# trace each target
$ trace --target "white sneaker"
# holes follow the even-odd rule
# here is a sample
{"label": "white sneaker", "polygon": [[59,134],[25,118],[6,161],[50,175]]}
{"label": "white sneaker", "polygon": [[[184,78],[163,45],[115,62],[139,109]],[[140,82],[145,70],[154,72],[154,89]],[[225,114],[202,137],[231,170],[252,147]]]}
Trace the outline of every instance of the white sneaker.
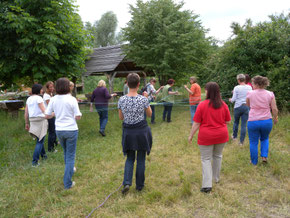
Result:
{"label": "white sneaker", "polygon": [[76,184],[73,180],[72,183],[72,184],[70,188],[73,188]]}
{"label": "white sneaker", "polygon": [[37,167],[41,164],[37,163],[36,164],[32,164],[32,167]]}
{"label": "white sneaker", "polygon": [[76,171],[76,167],[74,167],[73,170],[74,174]]}

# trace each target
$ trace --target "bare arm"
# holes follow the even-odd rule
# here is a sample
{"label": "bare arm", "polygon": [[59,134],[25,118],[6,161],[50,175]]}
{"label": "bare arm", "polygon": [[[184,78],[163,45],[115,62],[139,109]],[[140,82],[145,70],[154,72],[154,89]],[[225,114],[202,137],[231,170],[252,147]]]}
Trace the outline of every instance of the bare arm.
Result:
{"label": "bare arm", "polygon": [[249,108],[250,106],[250,99],[248,97],[246,100],[246,104]]}
{"label": "bare arm", "polygon": [[25,128],[28,132],[29,130],[29,116],[28,111],[28,107],[26,104],[24,117],[25,119]]}
{"label": "bare arm", "polygon": [[275,99],[274,97],[271,102],[271,108],[273,116],[274,123],[275,125],[278,121],[278,110]]}
{"label": "bare arm", "polygon": [[119,114],[119,118],[120,120],[124,120],[124,116],[121,110],[121,109],[118,110]]}
{"label": "bare arm", "polygon": [[152,110],[150,106],[149,107],[145,109],[146,115],[146,116],[151,117],[152,115]]}
{"label": "bare arm", "polygon": [[169,91],[168,94],[170,95],[174,95],[178,94],[178,91],[172,92],[173,91]]}
{"label": "bare arm", "polygon": [[195,92],[192,92],[185,84],[184,87],[192,96],[194,93]]}
{"label": "bare arm", "polygon": [[162,90],[164,86],[162,86],[155,92],[155,96],[156,95]]}
{"label": "bare arm", "polygon": [[190,134],[188,138],[188,141],[191,145],[193,137],[196,132],[200,127],[200,123],[194,122],[192,126],[192,128]]}
{"label": "bare arm", "polygon": [[50,101],[50,99],[49,99],[45,101],[46,103],[46,105],[48,105]]}
{"label": "bare arm", "polygon": [[41,103],[38,104],[38,105],[43,114],[45,114],[45,107],[43,102]]}

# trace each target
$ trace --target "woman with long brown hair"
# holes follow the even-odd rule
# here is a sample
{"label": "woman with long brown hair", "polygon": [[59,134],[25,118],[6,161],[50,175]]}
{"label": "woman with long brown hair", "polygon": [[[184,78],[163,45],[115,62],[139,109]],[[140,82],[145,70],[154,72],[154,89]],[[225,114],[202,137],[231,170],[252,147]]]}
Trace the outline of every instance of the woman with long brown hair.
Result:
{"label": "woman with long brown hair", "polygon": [[194,122],[188,140],[191,145],[194,134],[199,130],[197,143],[200,149],[202,165],[202,169],[203,175],[201,192],[209,193],[212,189],[212,180],[213,178],[217,184],[219,181],[222,158],[222,152],[224,147],[226,143],[229,139],[227,124],[230,123],[231,119],[230,113],[227,105],[222,101],[220,93],[219,85],[214,82],[210,82],[205,85],[206,96],[206,100],[202,101],[198,106],[194,118]]}

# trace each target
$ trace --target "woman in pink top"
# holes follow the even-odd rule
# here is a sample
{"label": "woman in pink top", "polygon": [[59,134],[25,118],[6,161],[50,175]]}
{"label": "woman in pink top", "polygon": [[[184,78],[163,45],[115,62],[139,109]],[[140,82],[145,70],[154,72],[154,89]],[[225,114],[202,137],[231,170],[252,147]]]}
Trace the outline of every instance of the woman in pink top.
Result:
{"label": "woman in pink top", "polygon": [[272,129],[273,124],[272,119],[271,111],[272,109],[274,125],[278,122],[278,110],[276,104],[275,97],[273,93],[264,89],[270,84],[268,78],[260,76],[255,76],[252,80],[254,90],[249,92],[248,91],[246,102],[247,100],[247,104],[250,108],[248,123],[248,132],[250,144],[250,149],[251,163],[257,166],[258,160],[258,149],[259,139],[261,142],[261,156],[264,163],[268,162],[267,161],[269,145],[269,135]]}

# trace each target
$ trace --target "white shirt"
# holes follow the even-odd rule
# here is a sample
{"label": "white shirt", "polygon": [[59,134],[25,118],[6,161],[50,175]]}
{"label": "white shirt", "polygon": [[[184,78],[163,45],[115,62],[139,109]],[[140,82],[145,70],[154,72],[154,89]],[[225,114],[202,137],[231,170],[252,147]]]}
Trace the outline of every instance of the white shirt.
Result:
{"label": "white shirt", "polygon": [[48,106],[46,102],[46,101],[51,99],[51,96],[49,94],[45,93],[44,93],[43,97],[45,108],[49,107]]}
{"label": "white shirt", "polygon": [[41,97],[37,95],[33,95],[31,96],[27,99],[27,100],[26,104],[28,108],[28,111],[29,117],[43,117],[45,116],[41,110],[39,106],[39,104],[44,102],[42,98],[43,97]]}
{"label": "white shirt", "polygon": [[78,103],[75,97],[71,96],[71,94],[68,94],[64,95],[57,95],[51,98],[48,107],[45,112],[45,114],[50,115],[54,112],[56,118],[55,122],[56,130],[59,131],[73,131],[78,130],[78,127],[75,118],[75,116],[80,116],[82,115],[79,109]]}
{"label": "white shirt", "polygon": [[246,101],[247,93],[252,90],[252,87],[248,85],[238,85],[237,87],[236,85],[233,91],[233,95],[231,101],[231,102],[235,102],[234,108],[240,107],[242,104],[246,104]]}

